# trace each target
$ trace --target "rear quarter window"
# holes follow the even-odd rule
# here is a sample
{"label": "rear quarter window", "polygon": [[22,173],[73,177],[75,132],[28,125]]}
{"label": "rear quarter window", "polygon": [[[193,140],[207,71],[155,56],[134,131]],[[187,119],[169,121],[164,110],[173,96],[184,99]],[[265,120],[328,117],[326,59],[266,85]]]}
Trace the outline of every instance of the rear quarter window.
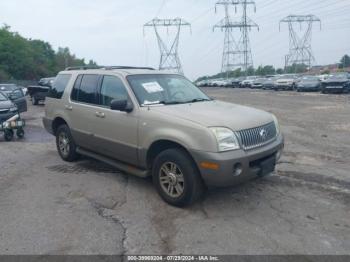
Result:
{"label": "rear quarter window", "polygon": [[52,86],[49,91],[48,96],[49,97],[57,99],[61,99],[66,88],[72,76],[69,74],[61,74],[57,76]]}

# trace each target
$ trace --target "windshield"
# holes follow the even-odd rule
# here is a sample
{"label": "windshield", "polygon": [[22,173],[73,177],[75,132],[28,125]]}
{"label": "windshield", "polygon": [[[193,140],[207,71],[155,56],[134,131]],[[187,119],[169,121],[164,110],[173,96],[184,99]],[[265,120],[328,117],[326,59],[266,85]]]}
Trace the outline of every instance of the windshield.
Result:
{"label": "windshield", "polygon": [[330,79],[348,79],[348,75],[346,74],[338,74],[330,76]]}
{"label": "windshield", "polygon": [[133,91],[135,94],[141,106],[153,105],[160,104],[178,104],[196,102],[207,101],[211,100],[208,96],[204,94],[201,90],[184,77],[177,75],[165,75],[161,74],[159,75],[136,75],[128,76],[127,78]]}
{"label": "windshield", "polygon": [[314,76],[305,76],[307,77],[303,77],[302,80],[303,81],[319,81],[319,78]]}
{"label": "windshield", "polygon": [[0,92],[0,101],[7,101],[8,100],[6,96]]}
{"label": "windshield", "polygon": [[12,91],[18,88],[17,87],[17,86],[12,84],[0,84],[0,91]]}

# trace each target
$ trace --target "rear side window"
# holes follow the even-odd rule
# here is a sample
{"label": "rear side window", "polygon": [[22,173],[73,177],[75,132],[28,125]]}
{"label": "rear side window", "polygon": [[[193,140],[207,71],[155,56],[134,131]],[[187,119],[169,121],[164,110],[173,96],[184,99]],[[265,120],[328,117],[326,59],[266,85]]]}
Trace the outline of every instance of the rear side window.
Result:
{"label": "rear side window", "polygon": [[49,97],[57,99],[61,99],[70,79],[71,79],[71,75],[69,74],[61,74],[57,76],[52,86],[49,91],[48,96]]}
{"label": "rear side window", "polygon": [[89,104],[98,104],[96,92],[99,84],[100,76],[98,75],[83,75],[78,77],[75,84],[73,89],[71,98],[76,101]]}

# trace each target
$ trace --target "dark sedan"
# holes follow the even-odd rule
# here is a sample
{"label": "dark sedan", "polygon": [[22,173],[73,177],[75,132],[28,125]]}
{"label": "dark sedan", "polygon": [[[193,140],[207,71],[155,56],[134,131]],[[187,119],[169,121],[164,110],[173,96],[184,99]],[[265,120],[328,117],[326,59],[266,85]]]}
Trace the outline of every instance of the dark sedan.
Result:
{"label": "dark sedan", "polygon": [[319,78],[315,76],[304,76],[298,81],[296,85],[296,89],[298,92],[307,91],[320,91],[321,87],[321,82]]}
{"label": "dark sedan", "polygon": [[323,82],[322,83],[322,93],[348,93],[350,90],[350,75],[347,73],[340,73],[331,76],[326,80]]}
{"label": "dark sedan", "polygon": [[17,114],[18,110],[17,106],[7,97],[4,93],[0,92],[0,123],[5,121]]}
{"label": "dark sedan", "polygon": [[27,110],[27,103],[26,98],[23,92],[22,88],[21,88],[14,84],[0,84],[0,92],[1,92],[9,98],[17,107],[20,113],[28,111]]}

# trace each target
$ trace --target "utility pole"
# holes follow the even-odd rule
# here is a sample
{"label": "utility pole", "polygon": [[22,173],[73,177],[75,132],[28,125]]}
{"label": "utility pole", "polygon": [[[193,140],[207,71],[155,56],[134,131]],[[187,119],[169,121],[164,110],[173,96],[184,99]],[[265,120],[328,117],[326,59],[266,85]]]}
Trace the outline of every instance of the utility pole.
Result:
{"label": "utility pole", "polygon": [[[156,35],[160,52],[160,57],[159,70],[165,70],[183,74],[183,69],[180,60],[178,52],[179,41],[180,37],[181,28],[187,26],[191,28],[191,24],[180,18],[170,19],[161,19],[155,18],[144,25],[144,28],[149,27],[153,27]],[[174,27],[175,31],[175,36],[169,45],[164,41],[159,30],[161,28],[166,28],[167,33],[169,34],[169,29]]]}
{"label": "utility pole", "polygon": [[[242,68],[247,75],[248,68],[253,66],[253,62],[252,55],[249,38],[249,34],[248,30],[255,27],[259,30],[259,26],[247,16],[247,9],[248,5],[253,5],[255,11],[255,2],[250,0],[220,0],[216,3],[216,7],[221,4],[225,10],[225,18],[215,25],[213,29],[214,30],[218,28],[225,32],[224,48],[222,62],[222,72],[227,74],[228,77],[229,72],[234,70],[238,68]],[[230,14],[230,7],[234,7],[236,13],[238,5],[242,7],[242,16],[240,21],[232,21]],[[242,35],[236,40],[233,35],[233,29],[239,29]]]}
{"label": "utility pole", "polygon": [[[311,47],[312,31],[313,23],[320,23],[320,30],[321,28],[321,20],[317,17],[313,15],[290,15],[280,20],[280,28],[282,23],[287,23],[289,30],[289,52],[286,56],[285,67],[302,64],[307,65],[310,69],[315,60]],[[295,28],[296,24],[300,27],[300,31],[302,31],[302,25],[306,23],[306,29],[302,34],[298,34]]]}

